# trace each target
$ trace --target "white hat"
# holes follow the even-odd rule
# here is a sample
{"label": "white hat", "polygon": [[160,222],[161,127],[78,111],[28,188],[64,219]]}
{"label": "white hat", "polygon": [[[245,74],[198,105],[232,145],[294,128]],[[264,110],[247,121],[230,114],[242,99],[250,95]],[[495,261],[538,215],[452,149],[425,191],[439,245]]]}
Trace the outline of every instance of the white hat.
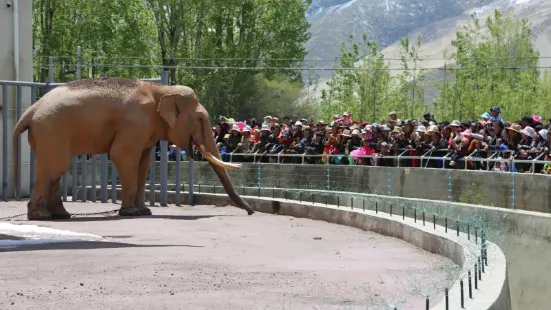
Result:
{"label": "white hat", "polygon": [[520,133],[529,136],[530,138],[534,138],[536,137],[536,133],[534,129],[532,127],[528,126],[527,125],[524,129],[520,130]]}
{"label": "white hat", "polygon": [[295,121],[295,126],[303,126],[302,122],[298,121],[296,123]]}
{"label": "white hat", "polygon": [[416,131],[419,132],[425,132],[427,130],[425,126],[421,125],[418,126]]}

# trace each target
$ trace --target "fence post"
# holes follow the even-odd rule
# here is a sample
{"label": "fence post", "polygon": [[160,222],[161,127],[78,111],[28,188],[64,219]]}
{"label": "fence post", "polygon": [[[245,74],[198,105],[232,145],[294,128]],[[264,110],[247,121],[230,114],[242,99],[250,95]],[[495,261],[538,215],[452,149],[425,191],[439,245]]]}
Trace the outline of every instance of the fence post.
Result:
{"label": "fence post", "polygon": [[48,73],[48,77],[46,83],[53,83],[55,78],[54,75],[54,71],[55,67],[54,64],[54,58],[53,56],[49,56]]}
{"label": "fence post", "polygon": [[2,197],[4,201],[7,201],[8,173],[8,162],[7,158],[8,154],[8,129],[7,124],[8,120],[6,111],[8,102],[8,86],[4,84],[2,87],[2,106],[4,110],[2,114],[2,148],[3,157],[2,170]]}
{"label": "fence post", "polygon": [[188,188],[189,186],[188,194],[189,192],[188,199],[188,204],[191,206],[195,205],[194,204],[194,161],[191,156],[188,156],[189,160],[188,165]]}
{"label": "fence post", "polygon": [[117,199],[117,172],[116,167],[113,161],[111,159],[111,201],[112,203],[116,203]]}
{"label": "fence post", "polygon": [[97,159],[95,153],[91,158],[91,201],[96,203],[97,193],[96,189],[97,185]]}
{"label": "fence post", "polygon": [[150,206],[154,206],[155,202],[155,180],[156,172],[155,174],[156,160],[156,147],[154,146],[151,151],[150,175],[150,186],[149,190],[150,192]]}
{"label": "fence post", "polygon": [[175,186],[175,205],[177,206],[181,206],[180,202],[181,182],[181,151],[180,147],[176,147],[176,165]]}
{"label": "fence post", "polygon": [[75,202],[77,197],[76,191],[77,187],[77,180],[78,176],[77,163],[78,157],[74,157],[73,159],[72,157],[72,170],[71,168],[72,174],[72,201]]}
{"label": "fence post", "polygon": [[82,70],[81,72],[82,66],[82,50],[81,46],[77,46],[76,55],[77,59],[76,60],[76,72],[75,70],[76,79],[79,80],[82,78]]}
{"label": "fence post", "polygon": [[[16,103],[16,109],[15,120],[18,121],[22,114],[22,91],[21,86],[16,86],[16,96],[17,94]],[[18,172],[17,176],[18,178],[18,182],[16,185],[20,190],[21,192],[21,172],[22,168],[21,155],[21,151],[22,147],[21,144],[21,139],[19,136],[17,139],[17,147],[19,151],[18,152],[19,159],[15,159],[13,160],[17,160]],[[16,199],[20,201],[20,195],[21,195],[20,191],[17,195]],[[4,113],[6,112],[5,110]]]}
{"label": "fence post", "polygon": [[[32,193],[34,189],[35,177],[35,156],[34,152],[32,148],[30,148],[30,193]],[[36,87],[32,85],[31,90],[31,105],[33,105],[36,101]],[[56,181],[59,182],[59,180]]]}
{"label": "fence post", "polygon": [[107,190],[108,176],[107,178],[108,170],[108,155],[106,154],[101,154],[100,160],[101,162],[100,175],[101,183],[100,188],[101,186],[101,191],[100,198],[102,203],[106,203],[107,201]]}
{"label": "fence post", "polygon": [[167,184],[168,162],[168,141],[160,141],[160,198],[160,206],[167,206]]}
{"label": "fence post", "polygon": [[[168,163],[168,141],[162,140],[164,141],[160,141],[160,200],[160,206],[167,206],[167,185]],[[162,85],[168,85],[168,71],[163,70],[161,73],[161,81]]]}

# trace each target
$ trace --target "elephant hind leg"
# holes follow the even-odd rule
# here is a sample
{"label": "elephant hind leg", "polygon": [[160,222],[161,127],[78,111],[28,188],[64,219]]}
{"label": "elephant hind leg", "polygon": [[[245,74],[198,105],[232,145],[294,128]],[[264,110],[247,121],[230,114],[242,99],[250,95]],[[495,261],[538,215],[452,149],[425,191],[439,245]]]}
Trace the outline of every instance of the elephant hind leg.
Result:
{"label": "elephant hind leg", "polygon": [[36,179],[33,191],[27,205],[27,216],[29,220],[48,220],[54,218],[67,218],[68,214],[61,201],[61,196],[59,184],[59,180],[61,176],[68,168],[70,164],[70,155],[63,156],[63,148],[56,148],[55,145],[48,148],[39,149],[36,153],[35,165],[36,167]]}
{"label": "elephant hind leg", "polygon": [[64,207],[61,195],[60,181],[61,177],[59,177],[52,182],[51,181],[49,200],[48,199],[47,209],[51,214],[53,219],[67,219],[71,217],[71,215]]}
{"label": "elephant hind leg", "polygon": [[36,158],[36,178],[33,191],[27,204],[27,218],[30,220],[48,220],[52,219],[52,214],[48,211],[47,207],[50,193],[51,181],[45,169],[41,163],[42,161],[38,158]]}

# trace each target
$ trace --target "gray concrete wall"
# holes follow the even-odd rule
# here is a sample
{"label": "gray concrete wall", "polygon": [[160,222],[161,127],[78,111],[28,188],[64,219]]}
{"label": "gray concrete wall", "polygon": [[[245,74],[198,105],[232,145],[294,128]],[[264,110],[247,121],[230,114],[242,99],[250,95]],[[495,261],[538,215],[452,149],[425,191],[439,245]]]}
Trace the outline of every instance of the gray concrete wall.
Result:
{"label": "gray concrete wall", "polygon": [[[456,273],[456,280],[450,288],[450,309],[461,309],[459,303],[460,295],[459,278],[465,278],[466,272],[473,264],[480,252],[480,242],[476,243],[462,232],[459,237],[452,231],[446,232],[443,226],[436,226],[435,230],[431,225],[424,225],[419,221],[415,222],[411,217],[391,216],[382,210],[386,207],[382,205],[378,213],[373,212],[375,202],[370,200],[365,211],[361,208],[352,208],[334,205],[325,205],[302,202],[288,198],[273,199],[265,197],[260,198],[247,196],[246,199],[253,209],[259,212],[280,214],[325,221],[332,223],[349,226],[404,240],[430,252],[448,257],[457,264],[464,267],[461,272]],[[507,278],[507,270],[506,257],[498,246],[492,242],[488,242],[488,248],[489,266],[484,274],[478,290],[474,290],[475,299],[468,299],[467,282],[465,282],[466,309],[487,309],[504,310],[511,309],[510,293]],[[207,194],[195,194],[195,203],[200,204],[227,205],[231,203],[226,194]],[[265,189],[260,192],[265,195],[269,193],[280,196],[284,192]],[[431,309],[446,309],[444,301],[440,300],[436,305],[432,305]],[[168,192],[168,203],[175,203],[175,192]],[[188,198],[186,193],[181,193],[180,204],[186,204]],[[331,197],[333,202],[342,200],[352,204],[352,199]],[[249,193],[258,193],[254,188],[248,188]],[[122,194],[119,189],[118,198]],[[156,197],[158,201],[158,191]]]}
{"label": "gray concrete wall", "polygon": [[[267,187],[298,189],[314,189],[353,192],[466,203],[504,208],[524,210],[551,213],[551,180],[549,176],[534,174],[515,174],[486,171],[452,170],[434,169],[323,165],[291,165],[263,164],[259,165],[244,163],[241,170],[229,172],[233,181],[236,186]],[[220,185],[218,178],[207,162],[195,162],[195,171],[194,178],[195,184]],[[168,162],[168,184],[174,184],[176,177],[176,162]],[[187,184],[188,162],[181,162],[182,181]],[[157,161],[156,176],[156,183],[160,183],[160,165]],[[90,164],[88,164],[88,185],[91,179],[90,172]],[[97,178],[99,185],[99,167]]]}
{"label": "gray concrete wall", "polygon": [[[19,60],[20,58],[19,80],[24,81],[33,81],[32,30],[32,1],[28,0],[19,0]],[[5,0],[0,2],[0,80],[16,80],[14,68],[14,30],[13,13],[14,9],[13,2],[11,8],[7,8]],[[0,151],[0,162],[8,161],[8,197],[13,197],[13,154],[11,138],[16,121],[16,92],[15,87],[8,87],[8,101],[6,106],[1,102],[2,94],[2,90],[0,87],[0,105],[2,105],[1,113],[7,113],[8,120],[7,125],[8,129],[6,134],[8,138],[8,154],[7,158],[3,158]],[[29,181],[30,177],[30,148],[27,142],[27,132],[21,135],[22,147],[21,155],[22,157],[22,181],[21,194],[25,196],[30,194],[30,185]],[[30,88],[22,88],[22,111],[29,107],[31,98],[30,93]],[[2,130],[2,126],[0,126],[0,133]]]}

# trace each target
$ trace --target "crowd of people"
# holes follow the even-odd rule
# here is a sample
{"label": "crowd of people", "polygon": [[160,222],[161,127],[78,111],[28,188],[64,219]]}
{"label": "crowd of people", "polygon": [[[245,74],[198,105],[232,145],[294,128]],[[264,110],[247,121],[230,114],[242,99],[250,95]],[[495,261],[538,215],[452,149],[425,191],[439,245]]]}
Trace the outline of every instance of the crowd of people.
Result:
{"label": "crowd of people", "polygon": [[[493,106],[477,120],[469,121],[436,121],[431,113],[426,113],[421,120],[410,119],[400,120],[396,111],[391,111],[386,119],[378,123],[363,121],[356,121],[348,111],[340,115],[334,115],[332,121],[299,119],[296,115],[281,118],[269,116],[265,116],[262,122],[253,119],[249,121],[240,121],[220,116],[212,131],[223,160],[236,162],[253,162],[328,164],[415,167],[512,171],[520,172],[551,173],[551,117],[545,124],[539,115],[526,116],[516,122],[506,122],[501,117],[501,112],[499,106]],[[531,164],[530,159],[550,161],[550,163]],[[194,158],[201,159],[200,153],[195,151]],[[479,160],[481,159],[499,159],[500,161]],[[523,163],[516,160],[528,160]]]}

